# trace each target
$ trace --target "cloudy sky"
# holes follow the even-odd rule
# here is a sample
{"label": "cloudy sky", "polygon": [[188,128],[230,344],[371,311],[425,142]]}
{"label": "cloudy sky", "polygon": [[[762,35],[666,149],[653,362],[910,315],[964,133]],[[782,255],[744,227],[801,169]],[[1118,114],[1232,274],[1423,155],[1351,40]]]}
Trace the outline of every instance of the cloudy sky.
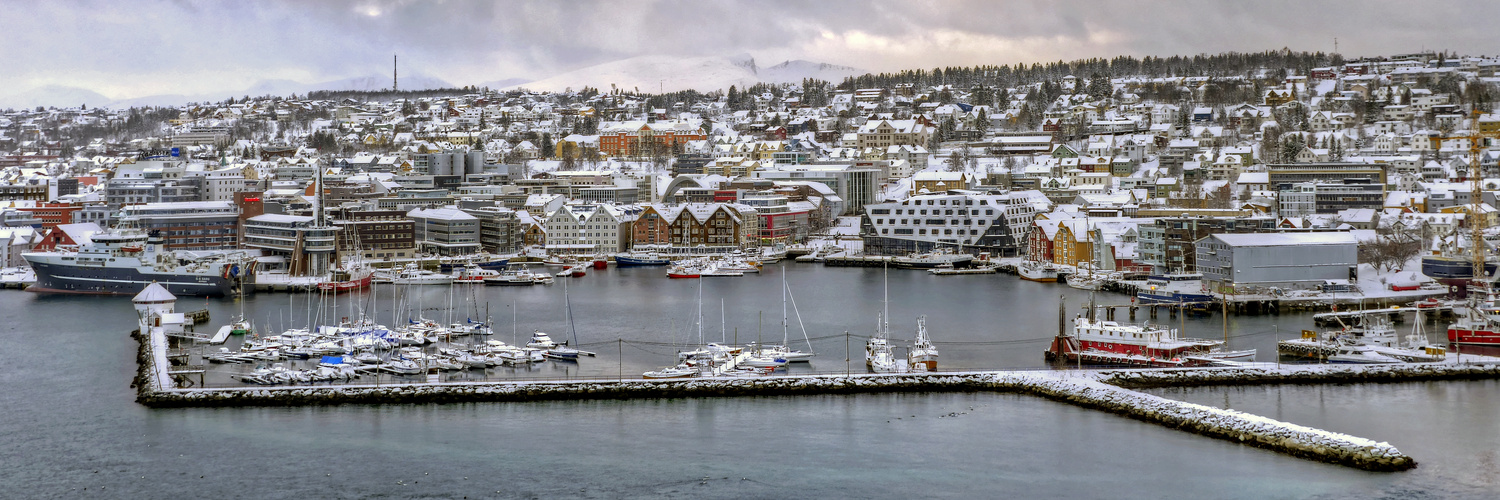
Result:
{"label": "cloudy sky", "polygon": [[392,53],[400,53],[403,74],[425,74],[461,85],[515,78],[539,79],[576,68],[642,55],[704,56],[749,53],[764,65],[794,58],[878,71],[955,65],[1006,64],[1097,57],[1189,54],[1280,49],[1333,51],[1335,36],[1345,56],[1377,55],[1441,48],[1467,54],[1500,54],[1500,38],[1485,20],[1498,18],[1500,2],[1484,0],[1453,3],[1438,1],[1020,1],[810,0],[776,1],[653,0],[497,2],[489,1],[372,1],[0,0],[7,22],[0,35],[0,97],[47,85],[82,87],[116,99],[162,94],[197,94],[240,91],[262,80],[283,79],[308,83],[362,76],[388,75]]}

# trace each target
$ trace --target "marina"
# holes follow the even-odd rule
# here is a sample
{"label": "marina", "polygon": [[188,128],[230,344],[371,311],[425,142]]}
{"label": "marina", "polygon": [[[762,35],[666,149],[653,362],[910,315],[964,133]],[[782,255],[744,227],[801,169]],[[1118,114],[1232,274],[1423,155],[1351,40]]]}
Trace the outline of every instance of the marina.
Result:
{"label": "marina", "polygon": [[[1002,397],[1007,408],[1024,408],[1029,395],[1013,401],[1009,395],[1023,393],[1008,391],[975,393],[966,388],[959,392],[943,392],[927,382],[901,384],[874,389],[850,389],[855,385],[865,385],[864,379],[919,379],[987,372],[1006,366],[1020,368],[1017,374],[1036,374],[1035,369],[1045,367],[1038,354],[1046,341],[1025,340],[1039,335],[1024,333],[1055,328],[1055,313],[1028,320],[1025,316],[1014,319],[1016,328],[985,326],[1003,324],[999,319],[977,310],[973,318],[955,322],[959,317],[942,313],[953,310],[941,304],[963,304],[948,292],[969,294],[984,293],[1019,308],[1044,309],[1047,302],[1055,303],[1055,290],[1068,295],[1070,303],[1082,303],[1087,298],[1071,288],[1001,279],[977,278],[973,280],[963,280],[959,290],[949,290],[954,282],[928,274],[890,270],[892,322],[910,324],[912,311],[920,311],[930,315],[927,322],[935,331],[935,343],[942,352],[941,371],[923,374],[863,374],[857,365],[846,368],[837,353],[843,349],[846,339],[858,350],[861,337],[842,334],[842,325],[867,323],[881,308],[880,299],[847,301],[849,311],[837,313],[830,319],[826,292],[859,283],[869,286],[878,286],[883,274],[880,269],[862,270],[792,265],[787,268],[784,275],[795,288],[808,289],[796,297],[811,337],[810,342],[820,354],[809,363],[791,363],[786,370],[767,377],[725,379],[713,377],[691,381],[661,382],[672,384],[708,384],[701,387],[703,396],[717,396],[692,405],[772,405],[784,408],[817,407],[819,399],[804,399],[810,397],[860,398],[863,406],[882,399],[868,399],[893,397],[913,391],[922,391],[921,400],[951,406],[951,398],[957,397],[967,401],[988,401],[994,397]],[[671,284],[683,282],[663,279],[649,268],[618,270],[611,268],[601,273],[595,273],[570,285],[575,309],[586,303],[590,313],[579,317],[580,340],[590,346],[580,346],[598,353],[598,357],[586,359],[577,363],[547,362],[532,364],[529,369],[494,368],[443,372],[434,383],[427,375],[406,376],[387,373],[374,377],[367,376],[347,382],[317,382],[309,384],[263,386],[246,384],[230,379],[215,380],[213,373],[208,374],[207,386],[194,386],[181,390],[208,393],[240,393],[268,395],[276,402],[262,401],[254,405],[315,405],[340,414],[365,412],[363,405],[328,407],[333,401],[323,398],[319,393],[361,394],[364,402],[455,402],[466,401],[488,406],[484,401],[520,401],[523,393],[534,409],[513,409],[525,413],[546,411],[550,404],[585,405],[593,404],[634,405],[613,392],[615,386],[652,387],[630,397],[660,397],[666,395],[659,386],[640,385],[653,382],[642,378],[642,373],[660,368],[670,360],[674,345],[686,346],[684,327],[690,321],[678,319],[676,328],[665,327],[654,330],[667,334],[664,338],[641,334],[652,330],[653,321],[641,322],[644,317],[691,317],[698,283],[685,283],[680,288]],[[1191,369],[1195,377],[1174,376],[1171,380],[1150,378],[1155,373],[1187,373],[1179,370],[1097,370],[1097,376],[1107,378],[1109,383],[1125,387],[1169,387],[1202,386],[1197,380],[1209,373],[1225,373],[1221,380],[1213,383],[1240,386],[1248,383],[1296,383],[1300,377],[1309,377],[1305,383],[1315,383],[1326,380],[1344,383],[1357,379],[1331,377],[1330,366],[1301,365],[1304,371],[1286,370],[1286,374],[1270,368],[1251,369],[1277,375],[1266,375],[1263,382],[1244,374],[1245,368]],[[557,331],[566,325],[561,314],[561,287],[511,288],[491,288],[496,293],[520,293],[514,297],[523,313],[520,318],[519,340],[523,345],[534,327],[540,327],[545,331]],[[227,321],[236,318],[241,303],[245,304],[245,314],[259,325],[278,323],[265,313],[288,310],[288,295],[252,296],[239,300],[214,300],[207,304],[213,318]],[[779,296],[782,269],[773,266],[766,269],[769,279],[756,279],[703,282],[706,302],[729,289],[749,296]],[[1264,345],[1252,340],[1262,338],[1269,343],[1275,338],[1266,317],[1232,317],[1232,342],[1238,347],[1258,347]],[[773,309],[781,304],[777,298],[736,314],[735,308],[726,308],[729,314],[724,320],[730,326],[739,325],[737,336],[732,327],[722,334],[727,344],[734,344],[736,335],[741,343],[747,338],[746,330],[753,330],[756,321],[754,309]],[[1392,429],[1378,429],[1353,434],[1378,440],[1389,439],[1404,452],[1423,464],[1440,463],[1450,459],[1429,450],[1424,454],[1410,454],[1411,439],[1398,439]],[[669,309],[656,312],[630,314],[623,312],[641,306],[637,300],[621,301],[622,296],[661,295]],[[426,305],[446,304],[447,287],[412,286],[410,293],[420,295]],[[1370,381],[1426,380],[1456,377],[1463,379],[1488,377],[1481,373],[1447,374],[1412,375],[1410,379],[1367,374]],[[1219,317],[1180,316],[1175,320],[1185,322],[1190,330],[1219,331]],[[356,293],[354,297],[373,292],[379,296],[377,304],[385,304],[398,294],[390,286],[378,285],[376,290]],[[504,331],[508,318],[503,314],[494,314],[494,336],[511,344]],[[512,298],[501,295],[479,300],[490,303],[491,310],[511,310],[505,306]],[[934,406],[926,410],[916,409],[910,413],[941,422]],[[1280,321],[1311,323],[1311,314],[1281,316]],[[982,403],[973,403],[974,409],[942,410],[941,415],[968,413],[975,415]],[[368,307],[345,301],[350,295],[338,294],[339,309]],[[825,383],[841,387],[827,390],[786,389],[823,385],[820,380],[837,381]],[[47,303],[68,304],[73,297],[57,297],[32,307],[49,307]],[[304,295],[289,297],[296,302],[292,309],[305,311]],[[683,393],[673,387],[671,401],[699,401],[693,398],[679,399]],[[799,394],[797,399],[761,399],[776,394]],[[1067,378],[1081,372],[1065,370],[1053,372],[1051,376]],[[895,425],[897,416],[888,414],[880,420],[880,425]],[[742,393],[762,396],[748,399],[720,397]],[[481,372],[487,372],[487,380],[463,380]],[[1183,433],[1163,428],[1160,439]],[[1028,300],[1039,300],[1044,290],[1052,298],[1028,305]],[[1190,440],[1175,445],[1180,448],[1201,446]],[[241,337],[231,336],[226,347],[234,347]],[[1427,477],[1434,472],[1420,466],[1415,470],[1424,471],[1420,477]],[[1241,463],[1257,463],[1255,458],[1241,457]],[[627,340],[600,340],[600,334]],[[48,296],[26,295],[32,301]],[[1325,429],[1338,430],[1338,423],[1333,423]],[[710,324],[718,321],[706,311]],[[394,306],[377,306],[371,308],[386,310]],[[209,321],[202,324],[217,326],[221,323]],[[628,326],[608,326],[623,321]],[[124,317],[135,317],[126,308]],[[903,346],[906,341],[897,339],[896,345]],[[505,397],[488,395],[493,393],[505,393]],[[671,341],[673,331],[680,340]],[[1152,453],[1149,446],[1139,452]],[[553,388],[560,388],[564,392],[552,393]],[[173,418],[164,414],[152,418]],[[190,309],[194,301],[184,301]],[[435,408],[455,408],[446,404]],[[952,423],[962,423],[965,418],[959,418]],[[1245,335],[1263,329],[1264,333]],[[176,411],[215,411],[186,409]],[[1262,346],[1262,352],[1274,352]],[[1219,440],[1201,440],[1210,444]],[[654,339],[669,340],[659,344]],[[1326,475],[1333,472],[1325,471],[1317,474]],[[1226,446],[1239,446],[1225,441]]]}
{"label": "marina", "polygon": [[[317,370],[296,369],[280,363],[237,378],[251,386],[217,387],[207,383],[205,366],[194,364],[193,355],[182,347],[199,339],[188,335],[171,335],[195,324],[174,312],[175,298],[157,284],[133,298],[139,323],[138,403],[156,407],[604,399],[752,395],[846,394],[890,391],[1014,391],[1129,416],[1220,439],[1228,439],[1286,454],[1366,470],[1395,471],[1415,467],[1416,461],[1385,443],[1152,397],[1106,381],[1178,377],[1202,386],[1220,378],[1200,375],[1220,368],[1185,368],[1212,365],[1237,370],[1236,384],[1295,379],[1299,383],[1374,380],[1443,380],[1500,377],[1500,358],[1471,355],[1469,361],[1424,347],[1433,358],[1421,363],[1390,357],[1388,352],[1371,350],[1378,342],[1348,344],[1323,357],[1330,363],[1348,359],[1356,365],[1335,370],[1320,364],[1216,362],[1238,356],[1214,356],[1227,342],[1178,338],[1175,330],[1118,326],[1095,318],[1099,309],[1092,301],[1075,319],[1072,333],[1065,331],[1052,341],[1049,357],[1084,364],[1085,353],[1101,364],[1132,364],[1128,359],[1150,356],[1149,367],[1179,367],[1178,371],[1147,370],[1148,376],[1117,370],[1007,371],[936,370],[937,350],[926,335],[926,316],[917,319],[917,337],[906,359],[896,359],[888,323],[890,298],[883,298],[875,334],[865,339],[865,369],[856,372],[846,365],[844,374],[776,372],[789,364],[787,354],[765,354],[757,340],[753,349],[703,343],[702,282],[696,282],[697,305],[694,318],[699,344],[707,347],[679,357],[680,364],[645,372],[626,381],[621,357],[615,378],[581,376],[570,380],[499,380],[444,377],[441,374],[509,364],[487,358],[494,350],[458,349],[451,338],[455,332],[426,319],[411,345],[433,344],[440,355],[421,347],[399,347],[408,337],[386,331],[378,335],[384,346],[366,352],[393,351],[389,357],[374,356],[377,368],[362,367],[348,354],[350,332],[338,330],[315,345],[345,352],[330,357],[323,352]],[[568,343],[557,342],[538,331],[525,346],[538,349],[547,362],[583,365],[582,357],[598,354],[580,349],[569,288],[563,287]],[[1393,336],[1383,316],[1365,320],[1364,335],[1368,339]],[[286,342],[284,335],[256,342],[245,341],[240,352],[271,353],[261,342]],[[356,327],[351,336],[367,338],[382,326]],[[787,314],[783,312],[783,346],[771,352],[787,352]],[[1068,316],[1065,297],[1059,302],[1059,323],[1065,323]],[[483,345],[516,353],[502,341],[485,341]],[[787,306],[789,289],[782,272],[783,311]],[[1050,354],[1071,341],[1070,356]],[[1135,351],[1124,339],[1148,339]],[[494,335],[489,325],[468,335]],[[616,339],[617,354],[623,355],[624,338]],[[393,377],[382,384],[381,371]],[[334,345],[341,334],[347,336],[341,345]],[[889,271],[882,271],[882,281],[889,280]]]}

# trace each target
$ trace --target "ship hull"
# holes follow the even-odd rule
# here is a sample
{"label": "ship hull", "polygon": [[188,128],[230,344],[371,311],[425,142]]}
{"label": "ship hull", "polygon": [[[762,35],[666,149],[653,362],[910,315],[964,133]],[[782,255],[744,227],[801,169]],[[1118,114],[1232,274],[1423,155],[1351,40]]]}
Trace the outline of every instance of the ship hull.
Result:
{"label": "ship hull", "polygon": [[1492,329],[1473,329],[1450,327],[1448,330],[1448,339],[1451,343],[1471,345],[1483,345],[1500,346],[1500,331],[1496,331]]}
{"label": "ship hull", "polygon": [[1156,292],[1140,291],[1137,296],[1137,300],[1139,304],[1182,304],[1205,303],[1213,301],[1213,297],[1207,294],[1168,292]]}
{"label": "ship hull", "polygon": [[[491,261],[477,262],[472,263],[482,269],[498,271],[503,271],[508,267],[509,259],[500,259]],[[462,270],[469,262],[441,262],[439,265],[439,272],[446,273],[450,273]]]}
{"label": "ship hull", "polygon": [[659,266],[664,266],[670,264],[670,260],[666,259],[657,259],[636,257],[616,256],[616,263],[617,267],[636,267]]}
{"label": "ship hull", "polygon": [[34,292],[53,293],[109,294],[131,295],[139,293],[148,285],[154,282],[165,286],[172,294],[180,296],[223,296],[232,294],[234,279],[212,274],[162,273],[141,270],[137,268],[85,267],[32,262],[37,278],[36,285],[27,289]]}

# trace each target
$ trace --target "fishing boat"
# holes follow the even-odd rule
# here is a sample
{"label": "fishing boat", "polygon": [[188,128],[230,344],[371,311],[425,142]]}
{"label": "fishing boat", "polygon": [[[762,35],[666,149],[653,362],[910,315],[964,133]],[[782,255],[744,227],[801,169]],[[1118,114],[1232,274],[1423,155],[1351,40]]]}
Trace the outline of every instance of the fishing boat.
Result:
{"label": "fishing boat", "polygon": [[[1074,362],[1082,364],[1125,365],[1168,367],[1212,364],[1212,358],[1205,356],[1214,348],[1222,347],[1223,341],[1179,337],[1176,329],[1144,324],[1140,325],[1124,324],[1097,318],[1097,310],[1091,297],[1087,312],[1073,319],[1071,330],[1060,331],[1045,353],[1048,360]],[[1060,306],[1059,316],[1066,316],[1066,309]],[[1060,324],[1066,324],[1066,320],[1060,317]]]}
{"label": "fishing boat", "polygon": [[618,267],[635,267],[658,266],[663,266],[671,264],[670,260],[662,257],[654,253],[636,253],[615,255],[615,262]]}
{"label": "fishing boat", "polygon": [[1137,302],[1144,305],[1153,304],[1199,304],[1211,302],[1212,298],[1205,290],[1201,273],[1172,273],[1168,274],[1149,276],[1145,287],[1140,290],[1137,295]]}
{"label": "fishing boat", "polygon": [[1459,320],[1451,324],[1447,330],[1448,341],[1456,344],[1479,345],[1500,345],[1500,326],[1494,318],[1500,314],[1500,305],[1497,305],[1495,290],[1485,287],[1482,293],[1470,293],[1468,306]]}
{"label": "fishing boat", "polygon": [[350,265],[336,269],[331,273],[328,279],[318,282],[317,287],[320,291],[338,293],[350,292],[365,289],[371,284],[373,277],[373,270],[356,264]]}
{"label": "fishing boat", "polygon": [[1017,267],[1018,275],[1023,279],[1031,281],[1044,282],[1058,282],[1060,269],[1054,264],[1049,262],[1033,261],[1029,260],[1021,262]]}
{"label": "fishing boat", "polygon": [[594,269],[598,270],[602,270],[608,268],[608,260],[606,256],[602,255],[596,255],[592,261],[592,265]]}
{"label": "fishing boat", "polygon": [[939,352],[928,337],[925,321],[927,316],[923,315],[917,318],[917,328],[912,345],[908,352],[908,365],[914,368],[921,366],[927,371],[936,371]]}
{"label": "fishing boat", "polygon": [[26,289],[33,292],[44,292],[115,294],[137,294],[153,282],[161,284],[173,295],[223,296],[232,294],[236,283],[250,275],[254,267],[254,260],[245,252],[222,252],[204,256],[182,252],[159,251],[161,244],[148,244],[149,234],[139,229],[122,227],[92,233],[76,247],[21,254],[34,273],[34,285]]}
{"label": "fishing boat", "polygon": [[453,273],[460,269],[462,269],[472,266],[487,270],[496,271],[501,271],[508,267],[510,259],[486,254],[480,254],[464,257],[452,257],[439,260],[439,272],[446,273]]}

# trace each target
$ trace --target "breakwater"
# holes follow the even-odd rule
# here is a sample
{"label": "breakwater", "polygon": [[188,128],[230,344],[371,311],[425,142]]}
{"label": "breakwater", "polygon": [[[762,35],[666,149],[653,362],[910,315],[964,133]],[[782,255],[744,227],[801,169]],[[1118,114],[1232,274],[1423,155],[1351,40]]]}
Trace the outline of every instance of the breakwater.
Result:
{"label": "breakwater", "polygon": [[1027,394],[1112,413],[1205,436],[1232,441],[1308,459],[1374,471],[1394,471],[1412,468],[1417,462],[1387,443],[1282,422],[1238,411],[1181,402],[1134,391],[1126,387],[1225,384],[1237,379],[1258,377],[1270,384],[1277,380],[1313,381],[1320,377],[1333,381],[1356,381],[1367,370],[1372,380],[1395,380],[1402,377],[1451,378],[1480,378],[1500,375],[1500,365],[1412,365],[1413,370],[1317,367],[1272,369],[1042,371],[1007,371],[899,374],[867,374],[713,378],[682,380],[609,380],[441,383],[381,385],[295,386],[228,388],[179,388],[174,380],[165,337],[158,333],[133,335],[138,341],[137,403],[154,408],[187,407],[466,403],[471,402],[522,402],[556,400],[773,396],[902,392],[958,392],[991,391]]}
{"label": "breakwater", "polygon": [[1477,363],[1417,363],[1378,365],[1315,365],[1297,364],[1274,368],[1249,367],[1243,368],[1214,368],[1099,370],[1094,374],[1101,382],[1125,388],[1142,388],[1290,384],[1325,384],[1392,383],[1453,380],[1500,379],[1500,363],[1488,361]]}

